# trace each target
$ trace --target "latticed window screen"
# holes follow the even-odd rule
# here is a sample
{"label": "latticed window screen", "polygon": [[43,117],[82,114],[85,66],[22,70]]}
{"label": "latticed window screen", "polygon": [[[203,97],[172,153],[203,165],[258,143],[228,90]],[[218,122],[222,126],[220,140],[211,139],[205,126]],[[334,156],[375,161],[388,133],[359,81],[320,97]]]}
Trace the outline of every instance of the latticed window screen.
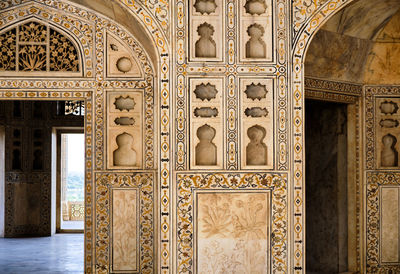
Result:
{"label": "latticed window screen", "polygon": [[30,21],[10,30],[5,31],[0,36],[0,70],[7,71],[34,72],[54,72],[58,71],[75,72],[80,72],[79,54],[73,43],[67,37],[48,26],[34,21]]}
{"label": "latticed window screen", "polygon": [[84,101],[57,101],[57,115],[60,116],[66,116],[71,115],[80,116],[84,116],[85,114],[85,106]]}

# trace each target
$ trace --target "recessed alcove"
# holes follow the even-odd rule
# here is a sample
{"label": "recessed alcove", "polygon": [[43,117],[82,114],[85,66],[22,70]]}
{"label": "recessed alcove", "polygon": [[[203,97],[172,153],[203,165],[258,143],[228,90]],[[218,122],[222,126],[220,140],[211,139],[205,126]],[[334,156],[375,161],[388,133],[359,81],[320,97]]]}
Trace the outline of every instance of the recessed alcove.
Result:
{"label": "recessed alcove", "polygon": [[398,138],[400,133],[400,116],[398,112],[400,100],[399,84],[400,20],[400,1],[383,1],[359,0],[353,1],[327,20],[315,34],[308,48],[305,60],[305,96],[311,101],[306,101],[305,109],[306,125],[306,180],[306,251],[307,257],[306,271],[310,273],[322,273],[363,272],[368,273],[397,272],[400,261],[400,243],[399,201],[399,186],[396,179],[399,175],[398,154],[400,150]]}

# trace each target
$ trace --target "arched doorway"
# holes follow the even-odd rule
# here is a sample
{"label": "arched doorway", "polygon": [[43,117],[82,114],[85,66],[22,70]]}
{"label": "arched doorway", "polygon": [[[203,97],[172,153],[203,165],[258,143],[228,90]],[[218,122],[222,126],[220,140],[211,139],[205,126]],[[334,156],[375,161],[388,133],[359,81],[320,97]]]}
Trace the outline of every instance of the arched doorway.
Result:
{"label": "arched doorway", "polygon": [[[140,23],[128,29],[92,10],[62,1],[32,1],[24,3],[15,3],[7,2],[1,12],[1,31],[3,36],[2,45],[7,44],[0,73],[1,99],[12,100],[83,100],[85,105],[85,220],[85,271],[92,272],[93,266],[119,271],[153,268],[153,259],[155,247],[154,242],[155,235],[154,222],[156,215],[153,202],[156,194],[157,166],[155,159],[157,144],[155,136],[157,131],[155,81],[158,64],[152,40]],[[51,235],[51,219],[50,206],[53,196],[49,187],[41,203],[48,206],[43,211],[45,222],[40,221],[40,225],[46,228],[44,235]],[[123,10],[120,5],[114,5],[111,9],[117,20],[123,22],[138,22],[129,12]],[[119,216],[115,213],[133,208],[147,213],[146,219],[136,217],[126,220],[127,216]],[[128,151],[135,151],[136,155],[135,159],[128,159],[119,151],[128,143]],[[146,227],[146,235],[138,240],[138,235],[143,235],[142,227]],[[127,257],[122,250],[135,250]],[[6,209],[5,214],[14,214],[15,211]],[[131,226],[124,228],[124,224],[129,221]],[[95,247],[97,257],[93,257]],[[121,251],[120,243],[125,245]],[[12,227],[13,219],[9,218]],[[138,40],[132,35],[138,35]],[[119,11],[119,18],[115,15]],[[143,202],[143,198],[150,202]]]}
{"label": "arched doorway", "polygon": [[[345,237],[347,258],[348,271],[363,271],[374,273],[380,271],[398,271],[399,260],[398,255],[399,238],[398,199],[397,122],[398,78],[396,53],[399,49],[397,28],[399,20],[399,3],[395,1],[383,1],[378,4],[374,1],[360,0],[352,3],[330,18],[329,4],[333,8],[333,3],[327,3],[323,25],[322,18],[315,17],[313,24],[307,30],[310,35],[315,35],[309,45],[305,61],[305,97],[313,100],[342,102],[347,104],[348,119],[353,119],[353,130],[347,132],[348,136],[353,135],[353,142],[348,137],[348,148],[353,150],[347,152],[346,184],[347,198],[342,206],[346,207],[346,220],[342,222],[346,232],[339,235]],[[307,218],[307,227],[315,233],[307,233],[307,259],[307,270],[312,272],[313,248],[318,251],[318,229],[323,230],[328,228],[322,223],[313,228],[312,218],[323,211],[323,203],[319,203],[320,208],[310,208],[306,204]],[[342,215],[334,208],[341,206],[337,199],[332,209],[336,214],[321,214],[320,218],[327,218],[325,224]],[[333,104],[313,102],[305,105],[318,110],[322,113]],[[310,195],[308,187],[314,188],[306,175],[306,193]],[[336,251],[340,250],[340,238],[333,244]],[[324,185],[319,184],[319,191],[330,184],[328,180]],[[337,234],[341,227],[339,222],[334,225]],[[338,151],[338,147],[330,146],[331,153]],[[321,165],[312,167],[316,173],[324,161],[320,161]],[[311,203],[318,203],[318,194]],[[384,110],[386,106],[391,108],[390,112]],[[322,27],[318,32],[314,33],[317,27]],[[332,122],[327,119],[324,124]],[[335,195],[338,190],[332,189]],[[306,148],[309,152],[313,147]],[[338,181],[333,185],[338,186]],[[313,172],[309,172],[311,178]]]}

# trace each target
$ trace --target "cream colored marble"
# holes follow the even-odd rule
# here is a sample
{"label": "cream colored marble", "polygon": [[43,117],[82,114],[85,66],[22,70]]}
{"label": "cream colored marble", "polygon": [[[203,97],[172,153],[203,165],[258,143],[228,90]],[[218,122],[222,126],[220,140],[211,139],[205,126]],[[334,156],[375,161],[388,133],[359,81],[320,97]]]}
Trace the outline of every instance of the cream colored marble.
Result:
{"label": "cream colored marble", "polygon": [[[204,77],[194,77],[189,80],[190,85],[191,111],[190,109],[191,146],[191,168],[196,169],[208,170],[211,169],[222,169],[224,160],[224,130],[224,110],[223,106],[224,94],[224,81],[222,78]],[[201,135],[199,138],[199,129],[206,126],[211,127],[215,134],[211,137],[210,143],[207,147],[208,140],[202,140]],[[208,117],[197,116],[195,111],[204,108],[209,108],[216,111],[210,114],[218,113],[214,116]],[[209,153],[213,155],[206,155]]]}
{"label": "cream colored marble", "polygon": [[201,192],[197,192],[196,203],[197,214],[196,225],[196,239],[197,269],[199,273],[268,273],[269,249],[270,214],[269,210],[270,192],[257,192],[259,193],[240,192],[236,193],[220,192],[213,193]]}
{"label": "cream colored marble", "polygon": [[[273,130],[274,126],[273,93],[273,79],[249,78],[243,78],[240,79],[240,88],[241,92],[240,96],[241,100],[241,136],[242,150],[241,165],[243,169],[266,168],[273,168],[274,164],[274,139]],[[258,127],[265,133],[257,139],[261,140],[253,140],[253,134],[248,135],[255,127]],[[254,85],[266,90],[266,93],[257,98],[258,94],[254,95],[248,89],[254,88]],[[265,157],[264,161],[257,160],[255,161],[249,159],[261,158],[259,157]],[[250,115],[254,109],[258,110],[255,115]]]}
{"label": "cream colored marble", "polygon": [[[121,91],[117,92],[113,91],[109,91],[108,94],[107,106],[108,112],[107,119],[108,137],[107,141],[108,145],[108,167],[114,169],[141,169],[143,162],[143,116],[142,112],[143,100],[143,95],[141,90],[133,90],[131,91]],[[118,144],[117,141],[118,136],[122,136],[122,134],[130,135],[129,139],[129,144]],[[122,159],[114,159],[114,157],[118,157],[125,154],[132,154]],[[129,122],[128,124],[120,125],[121,118]]]}
{"label": "cream colored marble", "polygon": [[111,78],[115,77],[122,78],[126,77],[131,78],[141,78],[143,75],[142,69],[141,69],[135,56],[131,50],[125,45],[115,37],[108,33],[107,36],[106,50],[107,56],[107,76]]}
{"label": "cream colored marble", "polygon": [[113,189],[112,193],[112,264],[112,271],[130,271],[137,270],[138,266],[138,250],[137,245],[138,243],[137,238],[138,236],[137,231],[138,227],[137,208],[137,196],[138,194],[136,189]]}
{"label": "cream colored marble", "polygon": [[381,192],[381,201],[382,205],[381,212],[381,233],[382,237],[381,244],[381,258],[382,262],[389,263],[396,263],[400,262],[399,253],[399,247],[400,249],[399,240],[399,228],[400,230],[399,223],[399,187],[382,187]]}

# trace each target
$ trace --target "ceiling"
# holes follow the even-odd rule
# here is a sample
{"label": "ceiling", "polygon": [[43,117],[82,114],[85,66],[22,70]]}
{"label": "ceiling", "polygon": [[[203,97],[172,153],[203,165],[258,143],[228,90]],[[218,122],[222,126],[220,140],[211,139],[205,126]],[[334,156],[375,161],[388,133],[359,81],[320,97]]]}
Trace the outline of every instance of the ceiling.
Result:
{"label": "ceiling", "polygon": [[359,0],[341,10],[336,14],[317,32],[308,49],[305,62],[306,76],[333,80],[366,84],[400,84],[400,0]]}

